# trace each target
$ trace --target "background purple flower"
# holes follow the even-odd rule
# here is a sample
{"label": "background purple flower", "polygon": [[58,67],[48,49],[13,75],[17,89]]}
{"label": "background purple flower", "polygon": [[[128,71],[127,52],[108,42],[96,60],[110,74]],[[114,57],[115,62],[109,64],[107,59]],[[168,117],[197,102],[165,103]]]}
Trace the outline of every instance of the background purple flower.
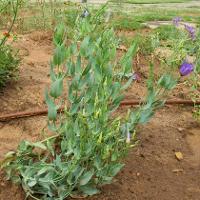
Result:
{"label": "background purple flower", "polygon": [[86,8],[83,13],[81,15],[82,18],[85,18],[89,16],[90,14],[88,10]]}
{"label": "background purple flower", "polygon": [[192,40],[195,40],[196,36],[196,32],[195,28],[189,25],[185,25],[187,24],[183,25],[185,26],[185,28],[188,32]]}
{"label": "background purple flower", "polygon": [[174,17],[172,21],[175,26],[179,26],[179,24],[182,20],[182,18],[180,17],[175,17],[175,19]]}
{"label": "background purple flower", "polygon": [[190,74],[194,69],[194,65],[185,61],[184,61],[182,65],[180,67],[180,71],[179,69],[181,76],[185,76]]}
{"label": "background purple flower", "polygon": [[135,72],[134,72],[132,76],[133,80],[135,80],[139,82],[141,81],[141,77],[139,73]]}

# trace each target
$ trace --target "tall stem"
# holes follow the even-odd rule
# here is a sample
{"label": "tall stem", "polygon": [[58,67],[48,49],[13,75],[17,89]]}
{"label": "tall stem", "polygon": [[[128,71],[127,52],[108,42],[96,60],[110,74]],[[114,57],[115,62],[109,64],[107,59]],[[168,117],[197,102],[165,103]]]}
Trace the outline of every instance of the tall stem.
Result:
{"label": "tall stem", "polygon": [[[10,27],[8,31],[8,35],[9,35],[13,27],[16,20],[19,6],[19,0],[17,0],[16,5],[16,7],[13,6],[14,14],[14,16]],[[6,34],[2,40],[1,39],[0,47],[5,44],[7,37],[7,36]]]}

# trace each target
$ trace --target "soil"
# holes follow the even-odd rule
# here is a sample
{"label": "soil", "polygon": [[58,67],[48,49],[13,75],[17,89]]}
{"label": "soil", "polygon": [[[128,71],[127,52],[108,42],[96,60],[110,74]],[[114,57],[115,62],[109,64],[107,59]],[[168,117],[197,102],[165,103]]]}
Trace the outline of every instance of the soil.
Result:
{"label": "soil", "polygon": [[[104,186],[101,194],[88,198],[91,200],[186,200],[200,200],[200,124],[193,119],[191,107],[175,106],[167,106],[157,112],[153,119],[147,124],[137,129],[139,144],[130,151],[129,155],[125,160],[126,165],[116,178],[113,184]],[[49,85],[49,61],[51,57],[53,49],[51,41],[52,33],[48,32],[34,32],[20,37],[14,45],[20,50],[19,53],[22,59],[20,67],[19,79],[9,84],[0,94],[0,111],[1,115],[18,111],[25,111],[37,109],[46,107],[43,96],[45,87]],[[30,118],[14,120],[9,122],[0,123],[0,159],[3,159],[4,154],[9,151],[15,150],[19,142],[24,139],[35,141],[41,137],[42,130],[46,128],[46,116],[38,116]],[[0,200],[23,200],[25,195],[21,188],[14,185],[6,180],[3,170],[0,173]],[[140,66],[141,81],[135,83],[126,95],[130,98],[141,98],[145,93],[144,78],[147,74],[148,62],[141,61]],[[187,96],[188,89],[185,89],[181,83],[171,96],[174,96],[182,98]],[[176,152],[181,152],[184,159],[178,160],[175,155]],[[120,108],[124,111],[128,108]]]}

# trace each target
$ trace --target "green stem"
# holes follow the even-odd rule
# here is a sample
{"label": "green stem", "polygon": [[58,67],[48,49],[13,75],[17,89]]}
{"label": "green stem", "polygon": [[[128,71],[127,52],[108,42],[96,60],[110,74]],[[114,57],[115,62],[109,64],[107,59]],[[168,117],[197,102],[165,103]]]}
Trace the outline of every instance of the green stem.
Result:
{"label": "green stem", "polygon": [[[15,9],[13,5],[14,13],[14,15],[11,26],[10,27],[8,31],[8,33],[9,35],[13,27],[17,17],[18,10],[19,4],[19,0],[17,0],[16,4],[16,8]],[[8,36],[3,36],[5,37],[1,40],[0,47],[5,44],[7,37]]]}
{"label": "green stem", "polygon": [[57,135],[54,135],[45,139],[40,142],[43,143],[44,143],[52,139],[56,138],[60,136],[60,134],[55,134]]}
{"label": "green stem", "polygon": [[32,199],[39,200],[41,200],[35,197],[29,193],[29,195]]}

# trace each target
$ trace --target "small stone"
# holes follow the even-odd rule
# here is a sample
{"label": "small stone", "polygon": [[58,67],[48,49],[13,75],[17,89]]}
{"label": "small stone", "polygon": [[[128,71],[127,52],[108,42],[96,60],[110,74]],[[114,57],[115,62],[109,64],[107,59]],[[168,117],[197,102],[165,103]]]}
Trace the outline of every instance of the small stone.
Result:
{"label": "small stone", "polygon": [[176,159],[180,161],[183,160],[183,154],[180,152],[175,152],[175,157],[178,158]]}
{"label": "small stone", "polygon": [[180,127],[178,129],[179,132],[182,132],[184,129]]}
{"label": "small stone", "polygon": [[138,176],[139,178],[140,174],[139,171],[138,173],[137,171],[136,176]]}
{"label": "small stone", "polygon": [[4,184],[6,183],[2,182],[1,181],[0,186],[4,187],[6,185]]}

